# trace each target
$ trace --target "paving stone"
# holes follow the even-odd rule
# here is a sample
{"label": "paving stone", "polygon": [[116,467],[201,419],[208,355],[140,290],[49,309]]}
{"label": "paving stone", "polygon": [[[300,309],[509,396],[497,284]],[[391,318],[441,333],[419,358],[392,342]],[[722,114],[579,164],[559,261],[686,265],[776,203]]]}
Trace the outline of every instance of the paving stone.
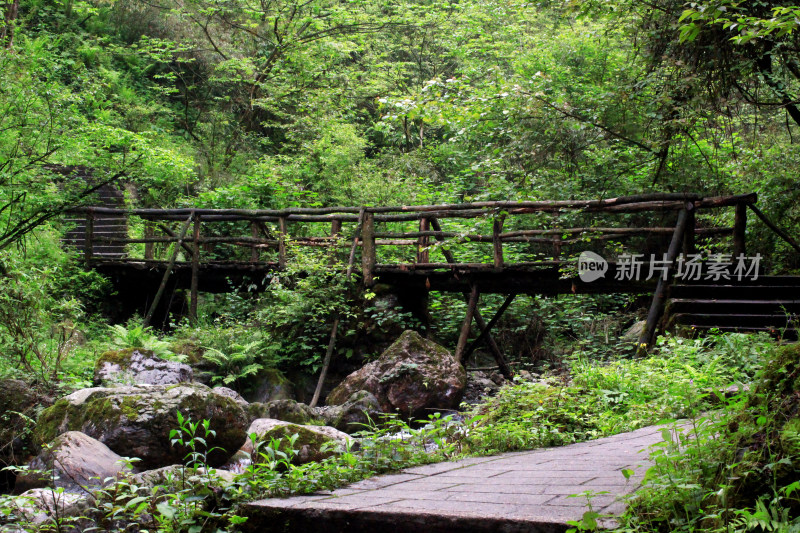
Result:
{"label": "paving stone", "polygon": [[[346,530],[350,533],[371,532],[385,528],[404,533],[453,533],[463,531],[474,533],[561,533],[567,530],[567,520],[579,520],[588,507],[586,497],[568,497],[588,491],[609,493],[591,497],[592,508],[604,515],[617,515],[625,510],[624,496],[637,488],[649,463],[647,455],[638,452],[662,440],[660,427],[650,427],[629,433],[563,447],[510,453],[494,457],[473,458],[406,469],[401,473],[371,478],[334,491],[283,499],[261,500],[245,507],[248,518],[244,531],[275,532],[289,530],[331,533]],[[621,473],[622,468],[632,468],[636,473],[627,481]],[[614,526],[613,520],[607,519],[602,524]]]}

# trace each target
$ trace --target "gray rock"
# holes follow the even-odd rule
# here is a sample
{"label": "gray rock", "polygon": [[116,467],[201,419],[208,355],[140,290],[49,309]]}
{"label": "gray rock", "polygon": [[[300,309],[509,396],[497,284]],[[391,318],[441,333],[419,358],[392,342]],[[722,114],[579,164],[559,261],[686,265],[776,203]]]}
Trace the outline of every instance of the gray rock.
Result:
{"label": "gray rock", "polygon": [[[43,531],[53,531],[70,530],[66,526],[70,523],[70,519],[74,520],[84,515],[90,505],[91,501],[87,494],[63,492],[57,492],[53,489],[47,488],[37,488],[26,491],[16,498],[19,516],[15,517]],[[56,516],[61,522],[60,527],[56,527]]]}
{"label": "gray rock", "polygon": [[258,374],[250,385],[247,390],[243,391],[244,398],[249,402],[267,403],[274,400],[291,399],[295,397],[293,384],[277,369],[265,369]]}
{"label": "gray rock", "polygon": [[129,385],[134,384],[167,385],[193,381],[193,369],[188,365],[159,358],[152,351],[136,349],[106,352],[98,360],[95,368],[94,381],[95,385],[114,385],[118,384]]}
{"label": "gray rock", "polygon": [[[323,459],[329,457],[351,445],[355,442],[350,436],[331,427],[308,425],[300,425],[272,419],[256,419],[250,426],[247,432],[248,435],[257,434],[257,440],[267,444],[273,439],[281,439],[280,450],[286,452],[289,448],[289,440],[295,433],[298,437],[291,448],[300,450],[292,461],[297,464],[302,464]],[[252,439],[248,438],[240,450],[246,453],[252,454],[254,450]]]}
{"label": "gray rock", "polygon": [[343,405],[356,391],[365,390],[375,395],[383,412],[399,412],[404,418],[425,417],[431,410],[456,408],[460,403],[466,383],[466,371],[445,348],[422,337],[414,331],[406,331],[377,359],[350,375],[326,398],[329,405]]}
{"label": "gray rock", "polygon": [[266,416],[260,418],[267,418],[279,420],[302,425],[311,423],[319,418],[319,413],[314,409],[305,404],[289,399],[273,400],[266,404]]}
{"label": "gray rock", "polygon": [[646,325],[646,320],[636,322],[625,331],[622,336],[622,340],[630,342],[638,342],[641,335]]}
{"label": "gray rock", "polygon": [[371,425],[380,423],[383,413],[380,404],[375,396],[368,391],[357,391],[350,396],[343,405],[327,406],[317,409],[317,413],[324,420],[326,424],[346,433],[350,434],[365,430]]}
{"label": "gray rock", "polygon": [[234,481],[235,473],[222,469],[212,469],[208,470],[202,467],[195,470],[178,464],[141,472],[133,476],[133,480],[137,484],[152,488],[158,486],[164,486],[168,487],[181,483],[181,479],[191,484],[210,483],[216,486],[230,485]]}
{"label": "gray rock", "polygon": [[67,431],[80,431],[99,440],[120,455],[140,458],[139,467],[146,469],[182,463],[189,450],[170,445],[170,431],[178,427],[177,412],[194,421],[210,420],[210,428],[217,433],[207,439],[208,448],[222,448],[209,453],[208,459],[210,466],[220,466],[240,446],[245,437],[249,419],[241,405],[229,398],[215,393],[209,387],[195,383],[184,383],[176,385],[144,385],[107,388],[98,387],[76,391],[41,413],[34,434],[42,441],[47,442]]}
{"label": "gray rock", "polygon": [[221,386],[215,386],[212,390],[216,393],[221,395],[232,399],[244,407],[248,405],[248,403],[239,393],[234,390],[227,387]]}
{"label": "gray rock", "polygon": [[[26,475],[18,476],[15,485],[15,491],[22,492],[35,488],[54,487],[63,487],[66,491],[75,492],[104,486],[124,472],[129,470],[122,457],[112,451],[103,443],[80,432],[69,431],[60,435],[35,458],[29,465],[31,472]],[[53,476],[46,473],[53,471]]]}
{"label": "gray rock", "polygon": [[483,372],[477,371],[468,373],[467,384],[465,390],[463,401],[469,404],[475,404],[481,402],[485,397],[494,395],[499,390],[499,386]]}

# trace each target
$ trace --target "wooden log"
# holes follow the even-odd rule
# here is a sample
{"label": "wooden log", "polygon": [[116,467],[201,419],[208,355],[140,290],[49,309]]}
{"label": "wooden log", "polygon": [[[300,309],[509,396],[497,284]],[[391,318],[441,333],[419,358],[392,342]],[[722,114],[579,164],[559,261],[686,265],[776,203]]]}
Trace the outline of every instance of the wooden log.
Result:
{"label": "wooden log", "polygon": [[[489,209],[524,209],[528,212],[568,209],[601,210],[608,208],[611,212],[626,206],[632,209],[674,209],[676,205],[682,205],[687,201],[695,201],[697,207],[717,207],[734,205],[738,203],[756,203],[756,193],[741,195],[701,198],[699,195],[679,193],[663,193],[595,200],[527,201],[492,201],[455,204],[369,207],[367,211],[374,214],[395,213],[420,213],[419,217],[432,215],[432,212],[453,212],[467,210],[480,211],[484,216]],[[200,209],[196,208],[156,209],[149,208],[129,209],[106,208],[96,207],[96,213],[103,214],[135,215],[144,217],[179,216],[184,218],[193,211],[208,221],[218,216],[237,217],[241,219],[269,217],[289,217],[297,215],[331,215],[342,220],[354,219],[354,214],[360,212],[361,207],[335,207],[272,209]],[[70,212],[83,212],[88,208],[74,208]]]}
{"label": "wooden log", "polygon": [[559,261],[561,257],[562,247],[563,242],[562,241],[562,234],[556,234],[553,238],[553,260]]}
{"label": "wooden log", "polygon": [[757,202],[757,193],[750,193],[748,194],[727,196],[707,197],[695,202],[694,209],[703,208],[712,208],[733,206],[742,203],[751,205]]}
{"label": "wooden log", "polygon": [[505,215],[500,215],[494,219],[493,224],[492,242],[493,246],[493,264],[496,269],[501,269],[503,266],[503,252],[501,235],[505,217]]}
{"label": "wooden log", "polygon": [[287,224],[286,217],[281,217],[279,220],[279,244],[278,242],[279,250],[278,249],[279,257],[279,265],[281,269],[285,269],[287,260],[287,252],[286,247],[288,235],[287,234]]}
{"label": "wooden log", "polygon": [[667,289],[671,281],[673,272],[673,265],[681,248],[689,211],[694,207],[689,203],[687,208],[679,212],[677,223],[668,250],[666,259],[667,263],[667,279],[659,275],[653,298],[637,348],[637,353],[642,354],[651,348],[654,341],[658,323],[663,313]]}
{"label": "wooden log", "polygon": [[424,217],[419,220],[419,232],[416,263],[429,263],[429,258],[428,243],[429,236],[424,233],[428,233],[429,226],[429,222],[428,218]]}
{"label": "wooden log", "polygon": [[153,316],[166,288],[167,282],[175,265],[179,251],[193,219],[193,215],[190,215],[183,225],[178,241],[175,245],[172,255],[168,263],[156,294],[150,307],[144,318],[143,323],[145,327],[149,326]]}
{"label": "wooden log", "polygon": [[790,236],[783,230],[776,225],[758,208],[754,205],[750,204],[749,207],[759,218],[769,228],[779,236],[799,253],[800,253],[800,245]]}
{"label": "wooden log", "polygon": [[455,353],[455,359],[461,364],[465,351],[471,326],[477,305],[479,294],[478,286],[476,284],[472,284],[470,295],[467,304],[466,314],[460,332]]}
{"label": "wooden log", "polygon": [[331,229],[330,234],[332,238],[337,238],[341,235],[342,221],[339,219],[335,219],[331,221]]}
{"label": "wooden log", "polygon": [[180,239],[178,234],[175,233],[172,229],[165,225],[159,223],[158,227],[168,235],[175,240],[164,242],[179,242],[181,246],[190,257],[193,251],[191,247]]}
{"label": "wooden log", "polygon": [[[313,408],[317,405],[332,358],[334,350],[340,319],[340,315],[336,313],[333,320],[332,330],[323,363],[319,379],[313,396],[309,406]],[[362,231],[365,215],[365,207],[359,213],[359,221],[355,229],[348,261],[346,273],[346,279],[349,283],[351,279],[355,258],[356,249],[359,241],[359,237]]]}
{"label": "wooden log", "polygon": [[200,253],[200,237],[201,215],[194,215],[193,241],[192,266],[191,272],[190,289],[190,297],[189,320],[193,323],[197,322],[198,293],[199,277]]}
{"label": "wooden log", "polygon": [[687,212],[687,220],[683,243],[683,252],[686,256],[696,253],[695,236],[697,232],[695,210],[693,209]]}
{"label": "wooden log", "polygon": [[747,210],[747,204],[743,203],[740,203],[735,205],[735,214],[733,236],[733,258],[746,255],[746,240]]}
{"label": "wooden log", "polygon": [[[257,222],[251,221],[250,225],[251,231],[251,237],[254,241],[259,239],[259,235],[260,231]],[[259,249],[255,246],[251,246],[251,262],[257,263],[259,258]]]}
{"label": "wooden log", "polygon": [[[149,239],[154,237],[154,230],[155,230],[153,222],[145,219],[144,224],[144,238]],[[154,259],[154,242],[145,242],[144,258],[150,260]]]}
{"label": "wooden log", "polygon": [[[479,325],[481,332],[477,338],[473,341],[465,351],[462,362],[465,365],[474,351],[483,341],[491,338],[490,332],[494,327],[517,296],[515,292],[508,295],[503,303],[488,324]],[[510,367],[508,363],[499,348],[495,346],[500,357],[495,356],[499,367],[504,376],[508,376],[512,374]],[[493,353],[496,350],[492,349]]]}
{"label": "wooden log", "polygon": [[85,225],[84,252],[84,261],[87,267],[90,267],[92,263],[93,250],[94,246],[94,222],[95,214],[93,210],[86,211]]}
{"label": "wooden log", "polygon": [[374,234],[374,221],[375,215],[369,212],[365,212],[362,228],[362,270],[363,282],[366,287],[372,287],[374,284],[374,273],[377,262],[376,246]]}

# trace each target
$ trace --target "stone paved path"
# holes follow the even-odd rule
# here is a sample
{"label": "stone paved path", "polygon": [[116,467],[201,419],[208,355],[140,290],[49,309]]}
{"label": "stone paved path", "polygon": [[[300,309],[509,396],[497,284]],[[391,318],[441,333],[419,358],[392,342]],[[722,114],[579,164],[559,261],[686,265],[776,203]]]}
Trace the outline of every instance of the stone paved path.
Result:
{"label": "stone paved path", "polygon": [[[585,498],[568,497],[585,491],[610,492],[591,498],[594,509],[604,514],[619,514],[624,508],[618,497],[636,490],[648,465],[646,447],[662,440],[661,427],[652,426],[628,433],[563,447],[520,452],[441,463],[406,469],[399,473],[371,478],[331,492],[280,499],[256,501],[247,508],[249,531],[314,532],[405,532],[448,533],[457,531],[510,533],[564,531],[566,520],[578,520],[587,509]],[[633,469],[636,473],[627,481],[620,471],[625,468]]]}

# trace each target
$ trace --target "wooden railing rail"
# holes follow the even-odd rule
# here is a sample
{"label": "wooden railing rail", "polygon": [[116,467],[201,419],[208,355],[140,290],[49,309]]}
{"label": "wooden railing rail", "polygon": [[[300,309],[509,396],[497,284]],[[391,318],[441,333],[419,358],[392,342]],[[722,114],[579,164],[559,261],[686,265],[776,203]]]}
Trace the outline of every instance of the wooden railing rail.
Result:
{"label": "wooden railing rail", "polygon": [[[661,239],[675,232],[675,227],[664,225],[641,227],[629,223],[618,228],[608,224],[607,218],[650,212],[662,219],[672,213],[687,213],[682,239],[684,252],[693,250],[695,239],[733,235],[733,256],[745,251],[746,210],[755,209],[756,194],[704,197],[695,194],[665,193],[596,200],[475,202],[462,204],[268,209],[208,209],[190,208],[168,209],[123,209],[99,207],[78,208],[74,212],[84,214],[87,222],[83,252],[86,265],[106,261],[141,261],[147,263],[190,264],[193,278],[190,315],[194,316],[196,307],[196,280],[200,266],[226,262],[267,265],[281,269],[286,267],[291,247],[298,246],[361,249],[362,280],[368,286],[373,284],[378,270],[387,271],[421,268],[429,270],[460,267],[477,270],[537,267],[560,265],[570,256],[570,247],[592,242],[619,241],[640,237]],[[142,236],[121,237],[98,234],[91,224],[95,217],[111,215],[142,219]],[[735,206],[735,220],[732,227],[697,227],[695,214],[704,210]],[[457,243],[492,244],[480,261],[465,256],[458,264],[448,256],[447,245]],[[112,245],[144,245],[143,253],[122,259],[107,259],[95,252],[95,246]],[[573,227],[550,227],[538,217],[550,217],[562,213],[591,213],[591,218]],[[386,246],[415,248],[414,257],[407,260],[395,257],[382,263],[379,251]],[[247,250],[243,256],[230,251],[228,259],[212,258],[209,253],[218,251],[217,244]],[[175,221],[185,222],[189,217],[193,223],[192,233],[184,238],[175,227]],[[452,219],[459,228],[443,230],[442,221]],[[431,258],[434,250],[444,254],[446,262],[437,262]],[[176,244],[171,257],[159,257],[172,244]],[[526,260],[532,249],[525,246],[538,246],[538,256]],[[357,234],[351,233],[343,224],[358,225]],[[330,224],[321,233],[318,223]],[[481,225],[491,230],[487,232],[476,231]],[[415,228],[401,227],[410,222],[415,222]],[[454,221],[473,219],[475,224]],[[520,219],[529,214],[533,219]]]}

